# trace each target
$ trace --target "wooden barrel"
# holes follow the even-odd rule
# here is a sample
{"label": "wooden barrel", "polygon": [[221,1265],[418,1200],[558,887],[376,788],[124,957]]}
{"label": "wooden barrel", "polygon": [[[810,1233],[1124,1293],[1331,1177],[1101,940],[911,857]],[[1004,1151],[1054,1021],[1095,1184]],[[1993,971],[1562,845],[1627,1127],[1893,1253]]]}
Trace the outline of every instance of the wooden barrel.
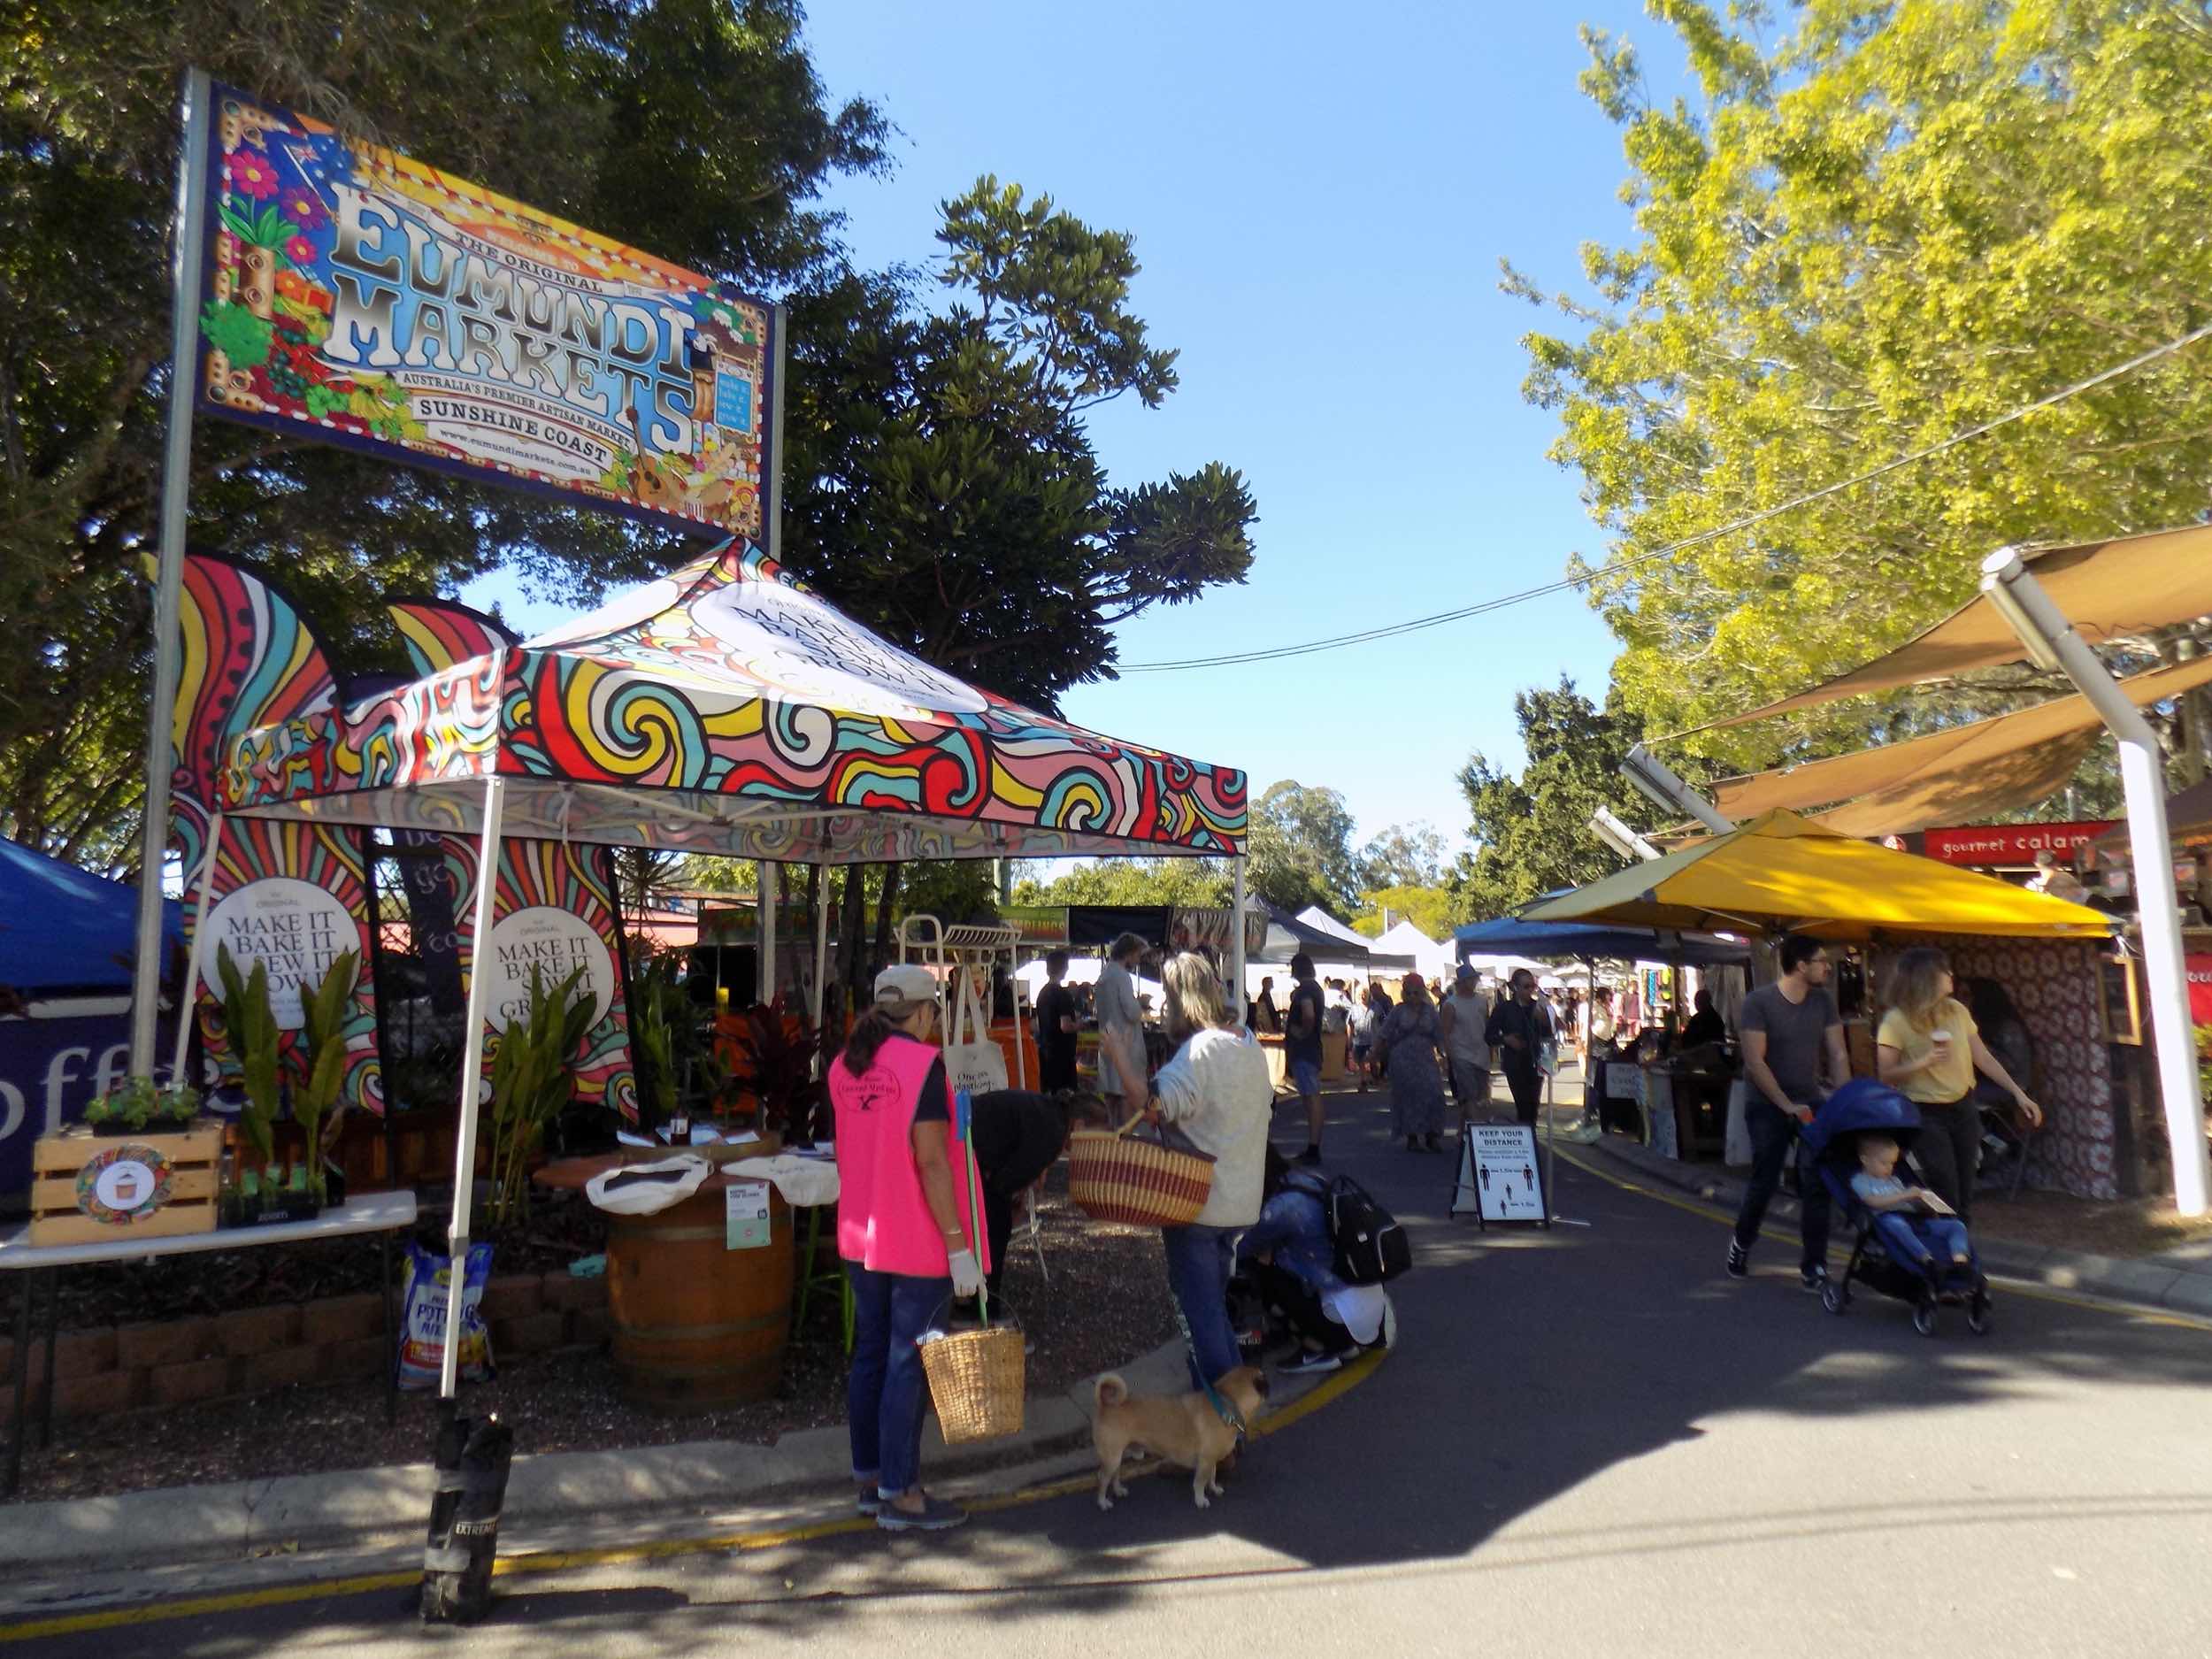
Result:
{"label": "wooden barrel", "polygon": [[649,1217],[608,1216],[607,1269],[613,1329],[611,1345],[619,1392],[631,1402],[672,1412],[702,1412],[767,1398],[780,1382],[790,1325],[795,1272],[793,1215],[771,1188],[771,1243],[764,1248],[726,1249],[725,1186],[718,1179],[683,1202]]}

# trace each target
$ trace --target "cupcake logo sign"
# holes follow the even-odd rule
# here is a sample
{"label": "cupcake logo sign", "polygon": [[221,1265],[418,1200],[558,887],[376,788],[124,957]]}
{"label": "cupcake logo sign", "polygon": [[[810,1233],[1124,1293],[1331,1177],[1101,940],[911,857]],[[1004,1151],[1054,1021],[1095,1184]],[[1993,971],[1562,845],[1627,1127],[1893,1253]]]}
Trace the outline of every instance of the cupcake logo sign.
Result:
{"label": "cupcake logo sign", "polygon": [[226,418],[317,435],[406,460],[587,498],[634,514],[759,538],[765,476],[772,309],[688,272],[381,149],[349,143],[325,125],[219,88],[209,181],[208,297],[200,315],[200,407]]}

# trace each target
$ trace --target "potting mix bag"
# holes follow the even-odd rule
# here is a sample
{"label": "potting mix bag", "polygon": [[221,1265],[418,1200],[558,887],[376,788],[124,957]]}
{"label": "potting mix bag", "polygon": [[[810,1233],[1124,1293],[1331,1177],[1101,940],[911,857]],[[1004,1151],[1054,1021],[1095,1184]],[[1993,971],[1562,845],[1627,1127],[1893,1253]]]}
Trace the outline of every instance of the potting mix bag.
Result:
{"label": "potting mix bag", "polygon": [[[404,1319],[398,1365],[399,1386],[408,1388],[434,1388],[439,1386],[444,1355],[451,1258],[427,1251],[410,1241],[403,1302]],[[457,1374],[461,1381],[485,1382],[495,1377],[488,1329],[480,1308],[490,1272],[494,1248],[488,1241],[470,1245],[465,1262],[462,1331]]]}

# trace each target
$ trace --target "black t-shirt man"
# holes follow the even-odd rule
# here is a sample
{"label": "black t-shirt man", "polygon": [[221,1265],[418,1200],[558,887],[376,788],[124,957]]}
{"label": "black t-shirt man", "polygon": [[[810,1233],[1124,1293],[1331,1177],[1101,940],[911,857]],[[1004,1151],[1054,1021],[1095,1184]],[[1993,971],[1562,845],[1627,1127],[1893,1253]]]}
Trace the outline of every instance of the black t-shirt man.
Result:
{"label": "black t-shirt man", "polygon": [[1319,982],[1310,978],[1297,981],[1290,997],[1286,1027],[1286,1056],[1292,1061],[1304,1060],[1318,1065],[1323,1060],[1322,1033],[1325,1002]]}
{"label": "black t-shirt man", "polygon": [[1074,1089],[1077,1086],[1078,1018],[1076,997],[1067,986],[1056,981],[1048,983],[1040,993],[1035,1006],[1037,1024],[1041,1087],[1048,1093]]}

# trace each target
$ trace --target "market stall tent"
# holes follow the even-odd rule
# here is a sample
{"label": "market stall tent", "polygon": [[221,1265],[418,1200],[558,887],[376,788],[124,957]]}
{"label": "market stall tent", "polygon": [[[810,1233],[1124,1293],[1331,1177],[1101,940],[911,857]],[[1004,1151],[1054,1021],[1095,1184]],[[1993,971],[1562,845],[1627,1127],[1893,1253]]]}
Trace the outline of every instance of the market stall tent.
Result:
{"label": "market stall tent", "polygon": [[2017,887],[1993,878],[1839,835],[1787,810],[1775,810],[1734,830],[1532,906],[1518,919],[1531,925],[1579,922],[1689,929],[1787,929],[1832,940],[1863,941],[1886,934],[1970,934],[2008,937],[2104,939],[2110,933],[2111,918],[2088,908]]}

